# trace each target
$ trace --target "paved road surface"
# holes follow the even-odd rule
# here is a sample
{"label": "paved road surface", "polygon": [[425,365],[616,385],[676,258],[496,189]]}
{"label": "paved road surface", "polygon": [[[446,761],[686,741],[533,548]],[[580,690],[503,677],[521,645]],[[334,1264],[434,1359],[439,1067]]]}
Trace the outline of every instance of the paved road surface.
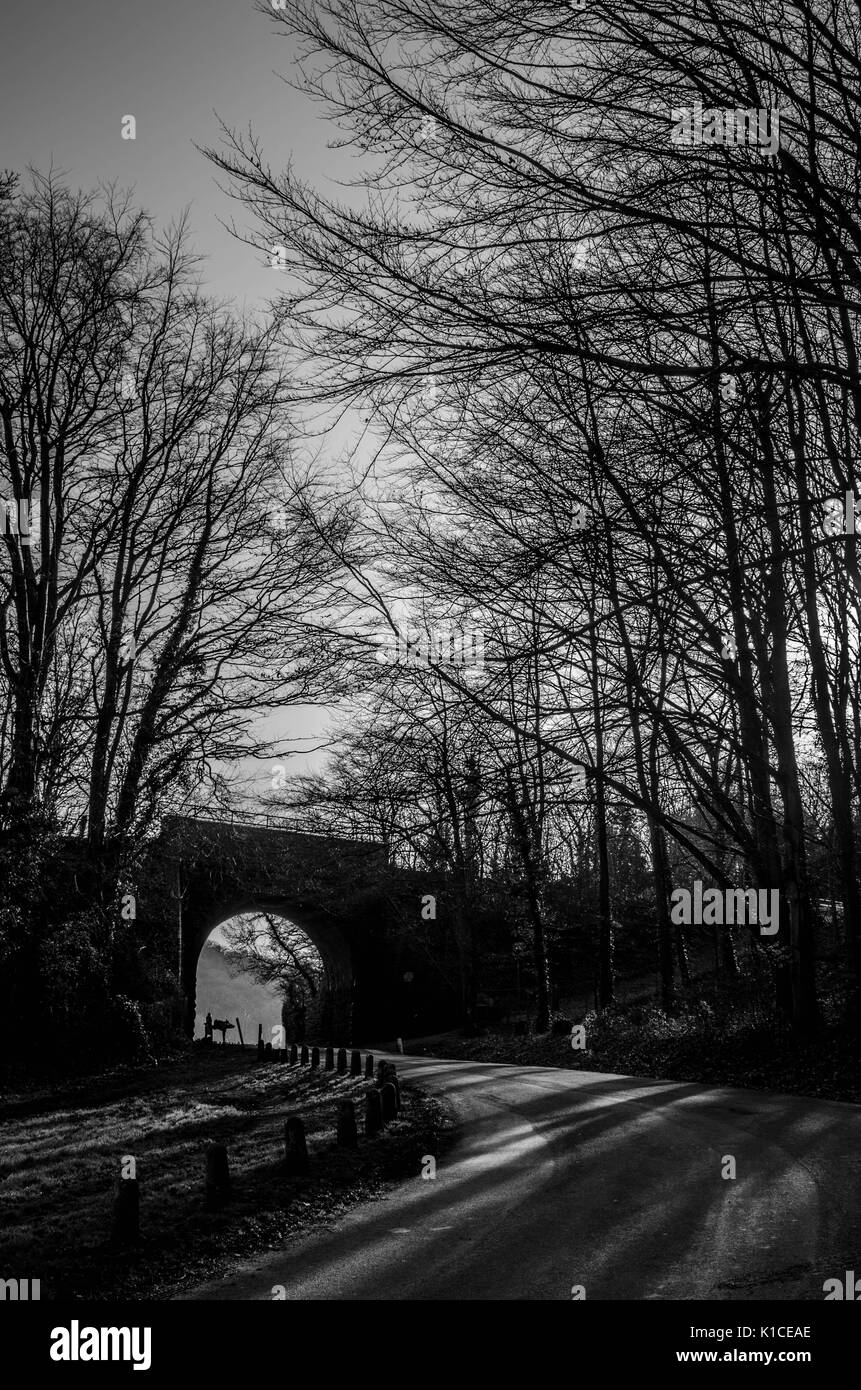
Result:
{"label": "paved road surface", "polygon": [[[191,1299],[270,1300],[274,1285],[285,1285],[288,1300],[569,1300],[573,1285],[583,1285],[588,1299],[822,1299],[824,1280],[861,1267],[861,1107],[784,1096],[585,1072],[397,1057],[400,1075],[445,1098],[457,1116],[460,1136],[432,1180],[412,1179],[382,1201],[364,1204],[329,1226],[282,1249],[239,1265],[229,1276],[184,1295]],[[725,1155],[736,1158],[737,1179],[720,1176]]]}

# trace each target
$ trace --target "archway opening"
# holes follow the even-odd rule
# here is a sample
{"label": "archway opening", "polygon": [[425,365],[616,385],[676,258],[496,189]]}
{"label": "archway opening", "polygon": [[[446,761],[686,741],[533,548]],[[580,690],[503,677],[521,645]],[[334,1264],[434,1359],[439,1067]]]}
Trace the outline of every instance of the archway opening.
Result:
{"label": "archway opening", "polygon": [[261,1028],[263,1040],[281,1047],[285,1041],[304,1041],[306,1037],[318,1037],[331,1028],[332,998],[335,980],[323,954],[307,932],[285,914],[268,910],[254,910],[235,914],[218,923],[206,936],[198,957],[195,990],[196,1007],[194,1037],[204,1037],[208,1015],[213,1022],[216,1042],[256,1044]]}

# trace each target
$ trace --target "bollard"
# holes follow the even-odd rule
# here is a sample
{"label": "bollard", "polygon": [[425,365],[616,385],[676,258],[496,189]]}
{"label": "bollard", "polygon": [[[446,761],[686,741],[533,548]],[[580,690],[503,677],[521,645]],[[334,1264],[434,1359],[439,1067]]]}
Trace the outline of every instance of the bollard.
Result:
{"label": "bollard", "polygon": [[337,1055],[337,1070],[338,1074],[346,1074],[347,1068],[347,1054],[345,1048],[339,1048]]}
{"label": "bollard", "polygon": [[326,1047],[325,1060],[325,1070],[333,1070],[335,1065],[334,1056],[334,1050],[331,1045]]}
{"label": "bollard", "polygon": [[289,1177],[308,1175],[309,1165],[303,1119],[297,1115],[290,1115],[285,1124],[285,1155],[284,1168]]}
{"label": "bollard", "polygon": [[358,1149],[358,1141],[354,1102],[348,1098],[340,1102],[337,1123],[337,1143],[340,1148]]}
{"label": "bollard", "polygon": [[292,1043],[290,1049],[290,1065],[292,1066],[297,1064],[298,1058],[298,1049],[296,1043]]}
{"label": "bollard", "polygon": [[138,1244],[140,1238],[139,1225],[139,1185],[137,1179],[129,1179],[118,1178],[115,1184],[113,1201],[111,1238],[113,1244],[121,1246]]}
{"label": "bollard", "polygon": [[360,1077],[362,1073],[361,1053],[356,1050],[351,1051],[350,1074],[353,1077]]}
{"label": "bollard", "polygon": [[309,1062],[309,1050],[307,1044],[302,1044],[300,1059],[302,1065],[307,1066]]}
{"label": "bollard", "polygon": [[365,1079],[373,1081],[374,1077],[374,1061],[373,1054],[369,1053],[366,1057],[365,1066]]}
{"label": "bollard", "polygon": [[265,1042],[265,1054],[267,1058],[271,1060],[273,1052],[273,1046],[271,1042]]}
{"label": "bollard", "polygon": [[386,1062],[383,1078],[384,1082],[389,1082],[394,1086],[398,1111],[400,1108],[400,1086],[396,1068],[394,1064]]}
{"label": "bollard", "polygon": [[396,1095],[394,1086],[391,1081],[386,1081],[380,1090],[381,1101],[382,1121],[383,1125],[387,1125],[396,1118],[397,1111],[396,1106]]}
{"label": "bollard", "polygon": [[386,1077],[386,1082],[393,1086],[395,1095],[395,1103],[396,1113],[399,1113],[401,1108],[401,1096],[399,1082],[397,1075],[393,1067]]}
{"label": "bollard", "polygon": [[206,1154],[206,1167],[205,1202],[207,1210],[212,1210],[220,1206],[230,1198],[230,1177],[227,1150],[224,1144],[214,1143],[208,1147]]}
{"label": "bollard", "polygon": [[320,1050],[318,1046],[313,1046],[311,1053],[311,1060],[310,1064],[312,1069],[317,1069],[320,1065]]}
{"label": "bollard", "polygon": [[381,1093],[378,1089],[372,1088],[366,1091],[364,1130],[366,1137],[373,1137],[378,1134],[382,1127]]}

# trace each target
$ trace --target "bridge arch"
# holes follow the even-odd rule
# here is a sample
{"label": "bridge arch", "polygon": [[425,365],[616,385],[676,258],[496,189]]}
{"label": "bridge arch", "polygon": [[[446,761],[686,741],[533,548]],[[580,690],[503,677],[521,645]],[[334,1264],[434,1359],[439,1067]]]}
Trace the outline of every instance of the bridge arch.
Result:
{"label": "bridge arch", "polygon": [[183,932],[182,955],[182,980],[187,1033],[193,1034],[196,1006],[197,971],[201,952],[210,935],[220,926],[238,916],[268,913],[284,919],[302,931],[317,949],[323,962],[324,974],[322,1013],[324,1037],[317,1041],[349,1040],[352,1029],[352,1011],[355,982],[355,969],[351,947],[337,923],[304,905],[286,898],[274,898],[255,893],[247,893],[222,902],[195,916]]}
{"label": "bridge arch", "polygon": [[139,873],[139,929],[148,929],[179,990],[177,1021],[189,1039],[194,1033],[198,963],[203,944],[216,926],[242,913],[270,911],[296,924],[320,952],[327,973],[330,1031],[323,1041],[346,1046],[355,1037],[391,1036],[398,1018],[397,1000],[400,952],[391,929],[391,905],[388,888],[391,871],[385,846],[374,841],[303,831],[289,825],[240,820],[220,821],[205,818],[173,816],[164,819]]}

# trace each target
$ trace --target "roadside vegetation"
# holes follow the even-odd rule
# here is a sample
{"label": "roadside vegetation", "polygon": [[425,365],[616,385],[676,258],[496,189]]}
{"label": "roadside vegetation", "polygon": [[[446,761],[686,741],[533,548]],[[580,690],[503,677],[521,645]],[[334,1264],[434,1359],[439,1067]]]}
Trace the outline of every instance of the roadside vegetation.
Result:
{"label": "roadside vegetation", "polygon": [[[37,1090],[6,1096],[0,1109],[4,1140],[0,1185],[0,1216],[4,1268],[41,1281],[42,1300],[161,1299],[227,1271],[236,1259],[280,1247],[322,1223],[336,1219],[358,1201],[382,1198],[393,1182],[420,1177],[422,1155],[437,1154],[451,1128],[438,1104],[413,1089],[402,1089],[402,1108],[396,1120],[372,1141],[362,1135],[364,1081],[272,1063],[258,1065],[250,1049],[214,1047],[160,1068],[127,1068],[56,1091]],[[112,1190],[125,1156],[134,1157],[140,1188],[140,1243],[136,1248],[118,1249],[111,1245]],[[204,1198],[205,1152],[213,1141],[227,1145],[232,1185],[231,1199],[221,1209],[206,1211]],[[285,1119],[294,1112],[305,1122],[310,1169],[308,1178],[287,1178],[282,1171]],[[335,1146],[337,1104],[347,1097],[356,1101],[359,1133],[357,1152]]]}

